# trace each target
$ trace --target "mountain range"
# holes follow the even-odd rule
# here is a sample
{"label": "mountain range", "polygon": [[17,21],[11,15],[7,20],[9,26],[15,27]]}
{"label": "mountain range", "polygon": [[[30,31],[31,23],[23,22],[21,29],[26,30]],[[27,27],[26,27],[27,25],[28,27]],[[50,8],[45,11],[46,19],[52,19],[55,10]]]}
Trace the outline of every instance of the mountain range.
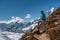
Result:
{"label": "mountain range", "polygon": [[[11,20],[5,21],[0,21],[0,40],[17,40],[21,37],[20,36],[24,35],[24,33],[26,33],[32,30],[33,28],[34,30],[34,27],[38,25],[37,22],[38,22],[40,18],[29,22],[25,21],[22,21],[24,20],[18,17],[14,17],[14,15]],[[44,13],[46,13],[46,19],[54,10],[54,8],[52,8]]]}
{"label": "mountain range", "polygon": [[[36,22],[40,19],[37,19],[31,22],[26,22],[22,21],[22,19],[18,17],[12,17],[12,19],[11,20],[2,22],[0,20],[0,30],[5,31],[7,31],[19,33],[23,33],[24,31],[27,32],[27,30],[32,30],[33,27],[30,26],[32,25],[36,26],[37,23]],[[46,14],[46,18],[48,16],[53,12],[54,8],[52,8],[46,12],[45,11]]]}

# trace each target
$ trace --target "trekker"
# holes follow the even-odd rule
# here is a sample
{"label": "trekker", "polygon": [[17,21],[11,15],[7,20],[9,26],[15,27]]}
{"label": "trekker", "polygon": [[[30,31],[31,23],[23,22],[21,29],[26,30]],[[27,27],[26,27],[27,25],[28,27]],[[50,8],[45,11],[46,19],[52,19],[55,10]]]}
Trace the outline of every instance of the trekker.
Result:
{"label": "trekker", "polygon": [[44,21],[45,21],[46,17],[45,13],[43,12],[45,11],[41,11],[41,16],[42,14],[41,20]]}
{"label": "trekker", "polygon": [[[44,12],[45,11],[41,11],[41,15],[40,19],[42,20],[40,25],[38,22],[38,28],[39,34],[41,34],[45,32],[45,26],[44,21],[45,23],[46,16]],[[41,27],[39,26],[42,25]],[[41,29],[42,29],[42,30],[41,31]]]}

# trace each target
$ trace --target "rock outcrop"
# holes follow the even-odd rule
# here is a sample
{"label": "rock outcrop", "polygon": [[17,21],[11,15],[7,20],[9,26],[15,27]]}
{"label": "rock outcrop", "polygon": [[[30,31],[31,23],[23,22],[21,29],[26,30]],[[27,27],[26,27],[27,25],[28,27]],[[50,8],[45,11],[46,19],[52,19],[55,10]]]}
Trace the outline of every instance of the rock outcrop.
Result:
{"label": "rock outcrop", "polygon": [[46,20],[45,22],[46,26],[46,33],[50,35],[50,39],[53,40],[60,40],[60,7],[52,13]]}
{"label": "rock outcrop", "polygon": [[[33,32],[37,27],[32,31],[30,33],[26,33],[25,35],[22,36],[22,38],[20,40],[60,40],[60,7],[58,9],[54,10],[54,12],[48,18],[47,17],[45,21],[44,24],[41,25],[39,25],[39,29],[44,29],[44,26],[46,29],[45,29],[45,32],[41,34],[38,34],[38,31]],[[44,25],[45,24],[45,25]]]}

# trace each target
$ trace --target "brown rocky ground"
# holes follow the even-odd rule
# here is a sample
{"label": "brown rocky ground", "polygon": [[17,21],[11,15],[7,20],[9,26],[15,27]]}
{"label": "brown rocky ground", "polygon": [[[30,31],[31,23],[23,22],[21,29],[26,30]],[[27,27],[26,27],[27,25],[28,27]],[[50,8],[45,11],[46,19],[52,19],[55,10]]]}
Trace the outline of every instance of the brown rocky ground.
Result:
{"label": "brown rocky ground", "polygon": [[[31,32],[24,35],[23,35],[21,39],[18,40],[60,40],[60,7],[54,11],[45,21],[44,23],[45,25],[46,30],[45,31],[43,34],[38,34],[38,32],[36,31],[34,31],[35,29],[32,31]],[[44,27],[42,23],[41,25],[38,26],[43,29],[40,30],[44,29],[41,27]],[[37,27],[36,26],[36,28],[37,28]],[[37,32],[37,33],[36,34],[36,32]]]}
{"label": "brown rocky ground", "polygon": [[46,20],[45,25],[46,23],[46,33],[50,35],[50,39],[53,40],[60,40],[60,7],[52,13]]}

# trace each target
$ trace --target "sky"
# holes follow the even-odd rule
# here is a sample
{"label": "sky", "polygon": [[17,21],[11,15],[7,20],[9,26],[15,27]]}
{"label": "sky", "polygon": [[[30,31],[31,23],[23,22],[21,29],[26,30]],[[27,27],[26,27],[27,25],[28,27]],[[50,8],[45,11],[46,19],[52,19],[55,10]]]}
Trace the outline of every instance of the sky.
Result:
{"label": "sky", "polygon": [[[60,6],[60,0],[0,0],[0,20],[7,20],[11,18],[12,16],[17,17],[23,18],[23,19],[27,18],[35,19],[39,17],[40,16],[41,16],[40,12],[41,10],[46,11],[51,9],[52,7],[56,9],[57,8]],[[30,20],[31,19],[29,19],[29,20]]]}

